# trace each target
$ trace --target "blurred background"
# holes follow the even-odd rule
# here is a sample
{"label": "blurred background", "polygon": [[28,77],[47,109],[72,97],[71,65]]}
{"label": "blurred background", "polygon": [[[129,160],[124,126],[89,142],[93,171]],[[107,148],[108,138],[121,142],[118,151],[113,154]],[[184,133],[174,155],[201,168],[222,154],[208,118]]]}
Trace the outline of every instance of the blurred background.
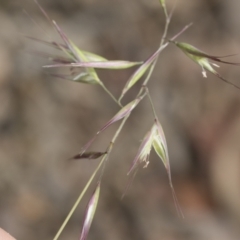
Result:
{"label": "blurred background", "polygon": [[[148,168],[139,170],[125,198],[121,201],[121,196],[128,181],[127,173],[143,137],[152,125],[153,118],[149,102],[145,98],[134,111],[118,139],[108,162],[103,181],[100,200],[88,239],[135,240],[202,240],[240,240],[240,91],[209,74],[207,79],[202,77],[201,69],[173,45],[169,45],[160,56],[159,60],[149,86],[159,119],[164,129],[168,145],[174,186],[185,217],[183,221],[177,215],[163,164],[152,150]],[[68,158],[78,153],[83,145],[120,109],[100,87],[51,77],[41,66],[47,64],[48,60],[37,54],[32,54],[33,50],[50,54],[55,53],[52,49],[26,38],[26,35],[45,40],[60,40],[58,35],[31,0],[0,0],[0,180],[0,226],[9,232],[18,239],[52,239],[100,160],[67,161]],[[135,61],[145,60],[157,49],[164,28],[164,16],[158,0],[133,0],[129,1],[115,0],[41,0],[40,3],[48,13],[80,48],[103,56],[110,60],[119,59]],[[170,38],[192,21],[194,25],[177,40],[191,44],[213,55],[225,55],[239,53],[240,45],[240,1],[208,0],[195,1],[189,0],[180,0],[177,4],[168,34]],[[95,186],[94,182],[69,222],[60,239],[79,239],[85,208]],[[134,69],[116,71],[99,71],[99,76],[115,96],[119,96],[122,88]],[[98,137],[91,150],[104,151],[120,123],[116,123]],[[218,71],[227,79],[240,86],[240,68],[223,64]],[[122,103],[126,103],[135,97],[141,84],[137,84],[127,95]],[[172,8],[175,1],[167,0],[168,9]],[[239,55],[229,60],[240,62]]]}

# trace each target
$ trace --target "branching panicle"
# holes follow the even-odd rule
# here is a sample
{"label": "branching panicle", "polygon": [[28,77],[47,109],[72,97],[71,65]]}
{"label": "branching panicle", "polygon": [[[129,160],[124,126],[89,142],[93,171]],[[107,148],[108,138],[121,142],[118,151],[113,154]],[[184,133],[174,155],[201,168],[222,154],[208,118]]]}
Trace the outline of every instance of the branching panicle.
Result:
{"label": "branching panicle", "polygon": [[[30,39],[42,44],[44,44],[58,51],[60,53],[52,56],[46,53],[34,52],[39,55],[48,59],[51,63],[47,63],[43,68],[65,68],[69,70],[69,74],[52,73],[53,76],[81,83],[86,83],[91,85],[95,84],[101,87],[118,105],[119,109],[115,115],[84,145],[79,153],[70,158],[75,160],[84,159],[96,159],[100,158],[100,162],[82,191],[74,205],[53,240],[57,240],[95,177],[100,170],[97,186],[88,204],[85,215],[80,240],[86,240],[89,232],[90,228],[96,209],[100,193],[100,183],[104,173],[107,161],[110,155],[115,143],[128,119],[131,115],[133,111],[143,99],[147,95],[149,99],[153,113],[153,118],[152,125],[145,135],[129,170],[128,175],[136,174],[138,168],[141,164],[145,169],[150,161],[150,155],[152,148],[162,162],[167,172],[172,195],[179,215],[183,216],[181,209],[178,202],[172,181],[167,143],[163,129],[158,119],[157,113],[149,91],[147,86],[154,70],[161,52],[171,43],[175,44],[179,48],[192,60],[201,66],[203,77],[207,77],[207,71],[215,75],[224,81],[240,89],[238,86],[225,79],[213,68],[218,66],[210,61],[240,66],[240,64],[222,60],[225,56],[221,57],[208,54],[190,45],[190,44],[174,41],[192,25],[191,23],[187,25],[174,36],[170,40],[166,40],[174,9],[168,12],[165,0],[159,0],[165,16],[165,22],[164,31],[158,49],[143,61],[139,61],[135,62],[122,60],[109,60],[104,57],[98,55],[84,50],[76,46],[72,40],[68,37],[58,24],[49,17],[45,11],[36,0],[34,0],[44,16],[57,32],[62,39],[62,43],[54,41],[47,41],[29,37]],[[139,66],[132,74],[121,91],[119,100],[112,94],[98,76],[97,69],[108,69],[117,70],[134,67]],[[103,131],[120,120],[120,125],[104,151],[88,151],[92,144]],[[125,95],[138,81],[143,81],[142,88],[141,86],[136,97],[127,104],[123,106],[121,101]]]}

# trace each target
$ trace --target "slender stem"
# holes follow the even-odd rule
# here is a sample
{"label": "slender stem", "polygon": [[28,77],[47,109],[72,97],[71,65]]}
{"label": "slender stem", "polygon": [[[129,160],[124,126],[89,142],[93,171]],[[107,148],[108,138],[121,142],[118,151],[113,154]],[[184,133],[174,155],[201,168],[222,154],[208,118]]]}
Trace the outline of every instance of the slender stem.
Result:
{"label": "slender stem", "polygon": [[[108,160],[109,155],[111,152],[114,144],[116,140],[124,126],[131,113],[131,112],[125,117],[124,118],[121,123],[114,135],[106,151],[107,153],[107,158],[106,156],[104,164],[103,166],[101,175],[99,181],[101,181],[105,168],[107,160]],[[145,97],[147,93],[146,92],[140,97],[138,97],[142,99],[141,100]]]}
{"label": "slender stem", "polygon": [[164,30],[160,43],[160,47],[162,46],[164,42],[168,32],[169,25],[171,21],[172,16],[172,12],[169,16],[166,11],[165,15],[166,19]]}
{"label": "slender stem", "polygon": [[168,18],[168,14],[166,6],[163,7],[163,8],[166,19]]}
{"label": "slender stem", "polygon": [[102,179],[106,164],[106,163],[111,152],[116,140],[124,126],[126,122],[130,115],[130,114],[126,116],[122,121],[116,132],[113,137],[108,147],[106,152],[107,152],[106,156],[107,155],[104,161],[104,164],[102,168],[101,174],[99,180],[100,182],[101,180]]}
{"label": "slender stem", "polygon": [[[193,23],[192,22],[187,25],[179,32],[173,37],[169,40],[172,41],[176,39],[177,38],[190,27],[191,27]],[[165,45],[167,44],[169,43],[165,43]]]}
{"label": "slender stem", "polygon": [[[143,86],[146,86],[149,81],[159,57],[160,53],[169,45],[169,41],[164,44],[164,43],[167,33],[171,18],[172,15],[170,14],[168,18],[166,20],[165,27],[163,35],[161,39],[160,45],[158,51],[157,50],[158,55],[150,67],[149,71],[143,83]],[[182,30],[169,40],[171,41],[175,40],[175,39],[189,28],[192,24],[191,22],[190,24],[186,25]],[[143,88],[141,88],[141,89],[137,96],[141,95]]]}
{"label": "slender stem", "polygon": [[53,240],[57,240],[64,229],[69,220],[76,209],[82,198],[89,187],[95,176],[99,170],[103,163],[106,157],[106,155],[104,155],[101,160],[99,164],[91,176],[84,188],[80,194],[77,200],[68,214],[66,218],[58,231]]}
{"label": "slender stem", "polygon": [[107,94],[111,97],[113,101],[117,103],[121,108],[123,107],[121,103],[118,102],[118,101],[114,96],[107,88],[101,81],[101,85],[100,83],[101,86]]}
{"label": "slender stem", "polygon": [[156,110],[155,110],[153,102],[151,96],[150,96],[148,88],[146,88],[146,91],[151,105],[155,119],[157,120],[158,118],[157,117]]}
{"label": "slender stem", "polygon": [[57,240],[64,229],[69,220],[79,204],[82,198],[86,192],[94,178],[97,172],[98,172],[104,162],[104,164],[99,180],[100,181],[103,175],[104,169],[108,158],[112,150],[114,144],[121,131],[127,120],[130,115],[130,114],[123,119],[121,123],[113,137],[106,151],[107,153],[102,158],[99,164],[93,173],[82,191],[79,196],[77,200],[67,216],[57,233],[53,240]]}

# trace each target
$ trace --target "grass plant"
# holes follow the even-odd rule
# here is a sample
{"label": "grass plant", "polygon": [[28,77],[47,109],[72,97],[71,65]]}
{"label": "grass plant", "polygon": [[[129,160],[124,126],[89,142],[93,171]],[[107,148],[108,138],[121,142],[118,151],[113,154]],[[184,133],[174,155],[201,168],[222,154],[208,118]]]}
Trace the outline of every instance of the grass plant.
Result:
{"label": "grass plant", "polygon": [[[42,39],[30,38],[39,43],[47,45],[59,51],[59,55],[50,56],[44,52],[42,55],[48,58],[52,63],[46,64],[43,68],[62,68],[69,69],[69,75],[53,74],[55,76],[82,84],[97,85],[102,88],[119,107],[118,111],[81,149],[79,153],[75,154],[72,158],[77,160],[84,159],[96,159],[100,158],[100,162],[91,176],[63,223],[60,227],[53,240],[57,240],[61,234],[75,210],[95,178],[97,178],[97,183],[96,188],[89,201],[83,221],[83,225],[80,240],[87,239],[90,228],[97,206],[100,195],[101,182],[107,162],[110,158],[113,147],[117,147],[115,143],[128,119],[140,102],[148,99],[149,105],[152,109],[152,121],[150,124],[149,130],[145,135],[127,174],[131,180],[141,167],[146,168],[150,160],[150,152],[154,150],[166,169],[168,176],[170,186],[177,211],[180,217],[184,217],[180,207],[174,190],[171,176],[170,163],[168,152],[167,141],[165,137],[164,132],[159,120],[151,97],[151,93],[148,88],[148,84],[151,79],[152,74],[162,51],[166,49],[171,43],[176,47],[176,51],[180,48],[189,58],[200,66],[202,70],[203,77],[207,77],[206,72],[210,72],[222,80],[238,88],[238,86],[222,77],[212,66],[218,66],[210,61],[235,65],[239,65],[238,63],[234,63],[222,60],[223,57],[215,56],[206,53],[187,43],[180,43],[175,40],[188,29],[192,24],[188,24],[181,29],[172,37],[168,37],[168,30],[173,17],[174,9],[169,11],[164,0],[159,1],[160,7],[165,17],[165,22],[164,31],[157,50],[144,60],[133,62],[126,60],[109,60],[104,57],[85,51],[81,48],[77,47],[56,22],[51,19],[37,1],[35,1],[40,10],[61,38],[62,42],[51,41],[49,42]],[[121,92],[119,97],[114,96],[100,79],[97,73],[97,69],[104,69],[119,70],[133,67],[137,68],[127,80],[125,85]],[[109,145],[101,152],[89,150],[93,142],[100,136],[103,131],[116,122],[121,122],[113,137],[109,141]],[[122,105],[122,100],[131,88],[139,81],[143,82],[137,94],[127,105]]]}

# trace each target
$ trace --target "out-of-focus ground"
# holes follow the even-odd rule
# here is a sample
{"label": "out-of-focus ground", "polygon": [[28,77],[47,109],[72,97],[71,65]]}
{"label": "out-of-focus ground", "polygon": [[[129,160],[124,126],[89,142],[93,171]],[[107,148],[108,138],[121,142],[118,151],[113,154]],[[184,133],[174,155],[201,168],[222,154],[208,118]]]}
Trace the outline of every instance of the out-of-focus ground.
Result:
{"label": "out-of-focus ground", "polygon": [[[163,126],[168,144],[174,186],[185,216],[185,220],[179,219],[175,209],[164,166],[152,151],[148,168],[140,170],[125,198],[120,200],[128,179],[126,174],[139,146],[141,140],[152,124],[153,119],[151,109],[146,98],[133,113],[118,139],[110,158],[105,172],[99,204],[88,239],[135,240],[236,240],[240,238],[240,91],[209,74],[207,79],[203,79],[200,68],[190,60],[178,49],[171,44],[161,55],[149,86],[159,118]],[[32,0],[0,0],[0,7],[0,227],[5,229],[18,239],[52,239],[99,161],[65,161],[71,156],[79,152],[81,148],[119,109],[100,87],[81,84],[51,77],[40,66],[47,64],[48,60],[29,52],[33,50],[54,53],[51,49],[27,39],[25,35],[47,40],[59,39],[55,31],[41,14]],[[164,19],[158,0],[133,0],[129,1],[115,0],[41,0],[41,4],[51,16],[80,48],[102,55],[109,59],[125,59],[135,61],[144,60],[157,49],[163,31]],[[182,27],[190,22],[194,22],[193,26],[178,39],[187,42],[213,55],[226,55],[240,52],[240,1],[208,0],[201,1],[181,0],[177,4],[169,31],[169,36],[176,34]],[[85,206],[94,188],[93,184],[59,239],[78,239],[82,224]],[[101,71],[99,75],[114,95],[119,96],[122,88],[134,69],[117,71]],[[105,150],[117,127],[117,123],[99,136],[91,150]],[[240,85],[240,68],[221,64],[219,71],[224,77]],[[123,102],[126,103],[134,97],[140,85],[138,83],[128,94]],[[37,25],[22,11],[23,8],[32,16]],[[168,8],[173,7],[174,1],[167,1]],[[239,63],[239,55],[231,59]]]}

